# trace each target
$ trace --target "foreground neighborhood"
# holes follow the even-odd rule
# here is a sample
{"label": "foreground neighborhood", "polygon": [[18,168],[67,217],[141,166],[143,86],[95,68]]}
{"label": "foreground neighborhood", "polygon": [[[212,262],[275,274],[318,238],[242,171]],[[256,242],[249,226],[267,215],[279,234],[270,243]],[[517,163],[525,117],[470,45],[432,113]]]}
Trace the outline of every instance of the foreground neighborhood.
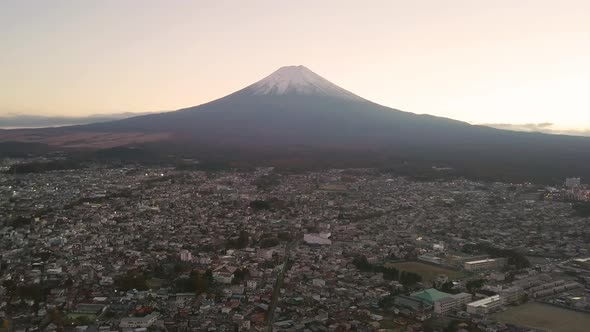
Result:
{"label": "foreground neighborhood", "polygon": [[271,168],[207,171],[155,166],[124,165],[110,166],[89,165],[79,169],[33,173],[9,172],[24,159],[3,160],[0,182],[0,331],[377,331],[503,331],[556,330],[540,321],[515,320],[509,313],[521,310],[519,317],[535,316],[534,310],[543,310],[559,323],[582,324],[569,330],[581,332],[590,321],[590,238],[589,219],[571,206],[588,199],[588,188],[574,178],[555,188],[526,184],[477,182],[463,179],[419,180],[370,169],[339,169],[290,173]]}

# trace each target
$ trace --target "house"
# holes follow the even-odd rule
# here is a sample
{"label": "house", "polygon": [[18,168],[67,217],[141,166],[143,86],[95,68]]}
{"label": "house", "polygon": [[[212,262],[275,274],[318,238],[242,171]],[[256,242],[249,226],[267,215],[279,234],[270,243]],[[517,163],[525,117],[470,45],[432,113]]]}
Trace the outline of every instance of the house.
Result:
{"label": "house", "polygon": [[320,287],[324,287],[325,285],[325,280],[317,278],[315,279],[313,279],[312,282],[313,286]]}
{"label": "house", "polygon": [[227,284],[231,284],[232,281],[234,277],[233,273],[237,270],[237,268],[232,266],[226,265],[224,265],[217,268],[213,271],[213,276],[216,281],[222,283]]}
{"label": "house", "polygon": [[246,287],[249,289],[256,289],[258,284],[256,280],[247,280],[246,283]]}

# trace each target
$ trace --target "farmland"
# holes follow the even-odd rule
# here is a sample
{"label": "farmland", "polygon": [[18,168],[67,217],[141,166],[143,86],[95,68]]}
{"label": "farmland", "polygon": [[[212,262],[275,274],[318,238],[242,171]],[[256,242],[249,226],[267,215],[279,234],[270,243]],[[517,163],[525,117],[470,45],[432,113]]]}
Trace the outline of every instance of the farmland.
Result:
{"label": "farmland", "polygon": [[528,327],[541,329],[549,331],[576,332],[582,332],[587,331],[590,324],[590,315],[539,303],[534,302],[530,302],[526,304],[516,307],[508,307],[506,311],[496,314],[495,318],[499,321]]}

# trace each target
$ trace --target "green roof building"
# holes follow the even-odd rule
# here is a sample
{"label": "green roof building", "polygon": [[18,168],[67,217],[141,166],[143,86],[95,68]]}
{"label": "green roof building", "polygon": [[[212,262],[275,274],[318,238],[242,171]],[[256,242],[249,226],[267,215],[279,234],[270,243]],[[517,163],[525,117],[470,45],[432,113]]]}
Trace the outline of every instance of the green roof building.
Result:
{"label": "green roof building", "polygon": [[437,290],[433,288],[431,288],[416,292],[411,294],[411,297],[419,299],[427,304],[433,306],[435,301],[440,300],[444,298],[450,297],[452,294],[445,293]]}

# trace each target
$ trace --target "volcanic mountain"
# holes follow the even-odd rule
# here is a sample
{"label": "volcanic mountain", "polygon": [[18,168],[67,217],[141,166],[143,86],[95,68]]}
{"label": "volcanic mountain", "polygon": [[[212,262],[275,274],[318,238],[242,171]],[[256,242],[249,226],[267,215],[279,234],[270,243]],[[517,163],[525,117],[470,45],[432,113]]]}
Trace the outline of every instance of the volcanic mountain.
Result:
{"label": "volcanic mountain", "polygon": [[172,112],[154,114],[117,121],[68,128],[74,130],[105,132],[124,132],[165,133],[179,139],[219,144],[235,144],[246,147],[255,143],[259,146],[300,145],[320,147],[368,147],[387,146],[394,142],[418,143],[429,137],[441,135],[447,140],[457,141],[457,131],[471,131],[474,127],[462,122],[425,115],[418,115],[385,107],[366,100],[332,83],[303,66],[287,66],[279,69],[267,77],[245,88],[227,96],[205,104]]}
{"label": "volcanic mountain", "polygon": [[418,160],[429,165],[450,165],[470,170],[487,169],[507,173],[548,174],[556,176],[589,174],[587,166],[590,162],[590,138],[516,132],[473,125],[445,118],[409,113],[386,107],[367,100],[330,82],[303,66],[287,66],[277,70],[267,77],[243,89],[208,103],[171,112],[139,116],[115,121],[67,127],[30,130],[0,131],[0,141],[11,140],[33,142],[72,148],[100,148],[151,142],[166,150],[181,146],[186,150],[205,151],[233,151],[241,155],[262,151],[292,155],[306,151],[307,159],[329,158],[338,154],[340,159],[354,160],[356,165],[386,164],[391,160]]}

